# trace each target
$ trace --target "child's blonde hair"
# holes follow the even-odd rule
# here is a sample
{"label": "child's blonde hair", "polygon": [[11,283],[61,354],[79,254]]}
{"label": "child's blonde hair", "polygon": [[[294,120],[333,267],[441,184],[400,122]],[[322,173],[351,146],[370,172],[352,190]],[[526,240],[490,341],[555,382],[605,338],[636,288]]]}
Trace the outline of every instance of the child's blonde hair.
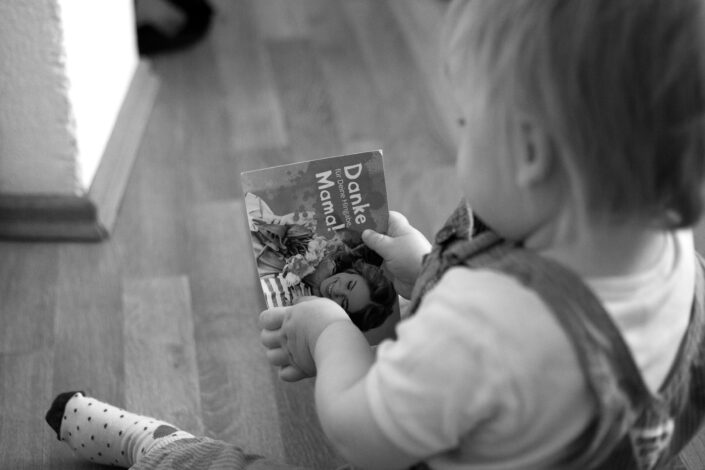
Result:
{"label": "child's blonde hair", "polygon": [[474,67],[490,85],[490,101],[528,114],[549,132],[566,165],[576,168],[584,186],[581,190],[593,214],[617,218],[638,218],[670,228],[694,225],[702,210],[702,187],[705,171],[705,33],[703,0],[456,0],[448,14],[445,39],[447,67],[455,82],[472,93],[471,75]]}

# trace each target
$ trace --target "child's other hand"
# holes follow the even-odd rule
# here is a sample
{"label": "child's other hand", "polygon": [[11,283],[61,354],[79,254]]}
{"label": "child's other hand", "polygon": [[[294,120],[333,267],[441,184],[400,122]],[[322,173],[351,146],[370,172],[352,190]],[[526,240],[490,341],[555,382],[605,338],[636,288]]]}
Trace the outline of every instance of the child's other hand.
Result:
{"label": "child's other hand", "polygon": [[316,366],[313,358],[313,354],[318,337],[327,326],[338,321],[351,321],[343,309],[332,300],[315,297],[301,298],[297,304],[287,307],[277,307],[266,310],[260,314],[259,323],[261,330],[261,342],[265,346],[267,358],[271,364],[280,368],[279,375],[282,380],[289,381],[296,381],[316,375]]}
{"label": "child's other hand", "polygon": [[390,211],[388,234],[381,234],[369,229],[363,232],[362,237],[365,244],[379,254],[383,258],[387,268],[394,278],[394,285],[398,293],[406,298],[410,298],[412,289],[421,268],[423,256],[431,251],[431,245],[421,232],[411,226],[405,216],[398,212]]}

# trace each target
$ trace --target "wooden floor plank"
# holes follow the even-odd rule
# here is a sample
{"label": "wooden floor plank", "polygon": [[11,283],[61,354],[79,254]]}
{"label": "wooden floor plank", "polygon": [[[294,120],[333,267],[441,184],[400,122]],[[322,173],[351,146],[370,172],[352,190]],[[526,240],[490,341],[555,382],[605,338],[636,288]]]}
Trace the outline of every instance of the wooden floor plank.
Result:
{"label": "wooden floor plank", "polygon": [[[160,160],[178,166],[181,173],[178,181],[185,186],[177,188],[186,204],[196,204],[202,202],[230,198],[239,193],[237,179],[232,176],[237,173],[237,164],[232,161],[228,138],[230,127],[230,112],[223,98],[228,88],[223,82],[216,65],[218,53],[213,34],[196,46],[183,52],[178,56],[165,56],[155,62],[155,68],[161,76],[170,78],[169,85],[165,91],[164,102],[168,111],[159,122],[166,128],[173,128],[179,139],[179,146],[168,152],[155,148]],[[155,136],[162,134],[160,128]],[[174,119],[174,112],[179,119]],[[156,138],[157,145],[161,139]]]}
{"label": "wooden floor plank", "polygon": [[381,123],[382,112],[378,105],[374,91],[370,85],[372,78],[370,71],[354,38],[354,32],[342,11],[340,3],[323,0],[311,0],[304,5],[308,10],[309,35],[314,47],[331,101],[331,106],[335,117],[334,122],[345,152],[350,153],[377,149],[383,147],[384,128]]}
{"label": "wooden floor plank", "polygon": [[257,317],[263,305],[251,251],[242,202],[233,200],[197,205],[189,215],[192,219],[187,252],[189,259],[189,274],[196,331],[196,342],[203,416],[206,434],[212,437],[235,443],[250,452],[258,453],[281,461],[285,459],[281,436],[274,384],[269,374],[269,366],[259,341]]}
{"label": "wooden floor plank", "polygon": [[224,86],[224,93],[219,97],[228,111],[229,123],[226,139],[232,153],[265,147],[270,148],[281,148],[287,145],[288,139],[280,106],[273,84],[272,71],[256,26],[252,4],[246,0],[215,0],[214,5],[218,10],[210,37],[215,49],[216,69]]}
{"label": "wooden floor plank", "polygon": [[196,435],[203,434],[200,409],[200,397],[193,322],[189,284],[185,276],[159,278],[125,279],[123,292],[125,367],[125,403],[127,408],[138,413],[160,418]]}
{"label": "wooden floor plank", "polygon": [[111,245],[76,245],[61,245],[60,252],[55,323],[54,392],[59,393],[71,390],[84,390],[100,399],[120,405],[124,398],[124,359],[123,352],[121,283],[118,254]]}
{"label": "wooden floor plank", "polygon": [[154,61],[154,70],[163,83],[156,101],[152,117],[144,135],[135,170],[129,182],[123,204],[123,215],[118,222],[113,239],[125,252],[133,255],[125,257],[127,274],[137,276],[175,276],[186,271],[185,260],[179,254],[185,242],[187,220],[183,215],[189,207],[200,202],[234,197],[240,194],[238,165],[230,156],[227,137],[228,113],[221,97],[221,82],[214,66],[214,56],[210,42],[204,42],[178,56],[166,56]]}
{"label": "wooden floor plank", "polygon": [[[431,104],[422,84],[422,76],[416,66],[412,55],[397,21],[393,15],[387,2],[378,2],[374,0],[357,1],[341,3],[354,33],[354,39],[361,51],[368,69],[373,71],[370,84],[373,88],[380,111],[384,112],[383,119],[384,131],[394,139],[409,138],[426,123]],[[446,154],[430,153],[424,158],[435,163],[449,162]],[[388,157],[394,160],[411,160],[417,163],[422,160],[393,154]],[[419,139],[428,137],[439,142],[440,138],[427,131],[420,134]]]}
{"label": "wooden floor plank", "polygon": [[53,335],[57,277],[58,273],[58,251],[56,245],[46,244],[6,243],[0,245],[0,317],[2,324],[0,331],[0,353],[27,353],[41,349],[53,343]]}
{"label": "wooden floor plank", "polygon": [[68,455],[57,457],[49,450],[56,444],[56,436],[44,421],[44,415],[50,406],[52,397],[52,348],[46,347],[23,352],[9,353],[0,353],[0,409],[2,413],[0,420],[0,469],[34,470],[40,468],[71,468],[63,464],[71,459]]}
{"label": "wooden floor plank", "polygon": [[379,124],[385,131],[383,143],[388,194],[390,208],[404,213],[412,223],[428,237],[432,237],[458,202],[459,186],[455,177],[445,179],[433,177],[435,181],[442,179],[442,184],[431,186],[426,178],[429,172],[442,176],[452,174],[454,170],[454,152],[450,144],[434,123],[434,105],[423,82],[424,76],[418,69],[398,22],[387,2],[378,2],[374,0],[362,0],[341,3],[355,34],[355,41],[359,46],[369,70],[373,71],[371,85],[374,89],[379,112],[383,113]]}
{"label": "wooden floor plank", "polygon": [[[2,325],[0,331],[0,468],[33,469],[52,463],[50,449],[55,437],[45,423],[43,417],[49,406],[52,398],[54,327],[58,270],[58,246],[49,244],[4,243],[0,247],[0,321]],[[57,460],[57,469],[62,464]]]}
{"label": "wooden floor plank", "polygon": [[[114,246],[107,244],[73,244],[59,246],[59,264],[54,332],[54,353],[51,365],[53,381],[52,392],[47,394],[37,391],[47,403],[58,393],[79,390],[120,407],[124,405],[124,385],[125,381],[123,347],[121,293],[121,281],[119,273],[120,257]],[[77,468],[77,460],[66,446],[54,440],[49,446],[50,464],[44,468]],[[85,464],[82,468],[101,468]]]}
{"label": "wooden floor plank", "polygon": [[184,227],[185,221],[181,215],[188,196],[182,149],[184,145],[185,110],[177,105],[168,103],[170,85],[164,80],[149,125],[145,131],[133,172],[128,182],[120,217],[117,221],[110,243],[123,254],[123,271],[126,276],[149,277],[180,275],[184,270],[183,259],[178,255],[184,242]]}
{"label": "wooden floor plank", "polygon": [[303,39],[307,37],[309,33],[309,25],[306,16],[307,12],[304,8],[308,0],[300,0],[296,2],[292,2],[289,0],[249,0],[254,14],[253,18],[258,31],[263,39],[267,40],[272,39]]}
{"label": "wooden floor plank", "polygon": [[457,141],[457,110],[452,95],[449,91],[450,84],[445,75],[442,60],[441,32],[444,15],[447,7],[447,2],[440,0],[389,0],[389,4],[400,27],[414,59],[416,67],[423,76],[423,83],[426,87],[428,96],[432,97],[432,107],[430,112],[434,118],[432,122],[436,126],[436,130],[450,142]]}
{"label": "wooden floor plank", "polygon": [[[312,379],[307,379],[296,383],[277,382],[277,400],[280,416],[280,424],[287,462],[304,468],[325,469],[338,468],[345,463],[328,442],[320,427],[314,404],[314,383]],[[272,380],[278,380],[276,370],[270,369]]]}
{"label": "wooden floor plank", "polygon": [[302,161],[339,154],[341,147],[340,140],[335,127],[330,97],[311,43],[307,40],[272,40],[267,42],[267,51],[271,59],[277,90],[284,113],[289,140],[288,150],[291,161]]}

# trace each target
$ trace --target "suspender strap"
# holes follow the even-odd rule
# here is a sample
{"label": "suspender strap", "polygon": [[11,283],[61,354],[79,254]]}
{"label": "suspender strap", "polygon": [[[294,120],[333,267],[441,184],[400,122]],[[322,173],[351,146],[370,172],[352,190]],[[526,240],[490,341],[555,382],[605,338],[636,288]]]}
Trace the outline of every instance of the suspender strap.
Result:
{"label": "suspender strap", "polygon": [[[584,450],[572,464],[577,468],[631,469],[650,470],[677,454],[695,434],[705,418],[705,314],[703,308],[703,294],[705,290],[705,278],[701,261],[697,260],[696,275],[696,294],[688,329],[682,341],[673,366],[658,395],[651,394],[619,330],[598,299],[576,274],[557,263],[526,250],[517,249],[505,253],[485,268],[498,270],[514,277],[533,290],[544,300],[572,341],[594,397],[597,401],[597,415],[592,427],[585,434]],[[470,258],[466,263],[473,267],[474,261]]]}
{"label": "suspender strap", "polygon": [[[603,460],[613,449],[608,443],[618,443],[643,409],[651,402],[651,396],[625,342],[616,326],[598,299],[576,274],[559,264],[526,250],[513,250],[486,267],[511,275],[538,294],[547,305],[564,330],[572,340],[581,367],[597,403],[597,414],[578,462],[573,462],[577,468],[587,468],[587,464]],[[469,260],[469,265],[473,266],[473,260]]]}

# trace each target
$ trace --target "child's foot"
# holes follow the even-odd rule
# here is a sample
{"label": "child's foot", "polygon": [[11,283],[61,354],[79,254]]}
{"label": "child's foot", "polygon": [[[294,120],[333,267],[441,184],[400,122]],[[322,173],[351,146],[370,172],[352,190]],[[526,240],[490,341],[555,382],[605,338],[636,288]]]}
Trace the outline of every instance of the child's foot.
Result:
{"label": "child's foot", "polygon": [[152,449],[180,439],[194,436],[180,430],[167,423],[151,418],[130,413],[90,397],[86,397],[80,392],[67,392],[57,396],[46,416],[47,422],[57,434],[57,438],[67,443],[75,453],[87,460],[98,463],[127,467],[134,465],[140,458]]}

